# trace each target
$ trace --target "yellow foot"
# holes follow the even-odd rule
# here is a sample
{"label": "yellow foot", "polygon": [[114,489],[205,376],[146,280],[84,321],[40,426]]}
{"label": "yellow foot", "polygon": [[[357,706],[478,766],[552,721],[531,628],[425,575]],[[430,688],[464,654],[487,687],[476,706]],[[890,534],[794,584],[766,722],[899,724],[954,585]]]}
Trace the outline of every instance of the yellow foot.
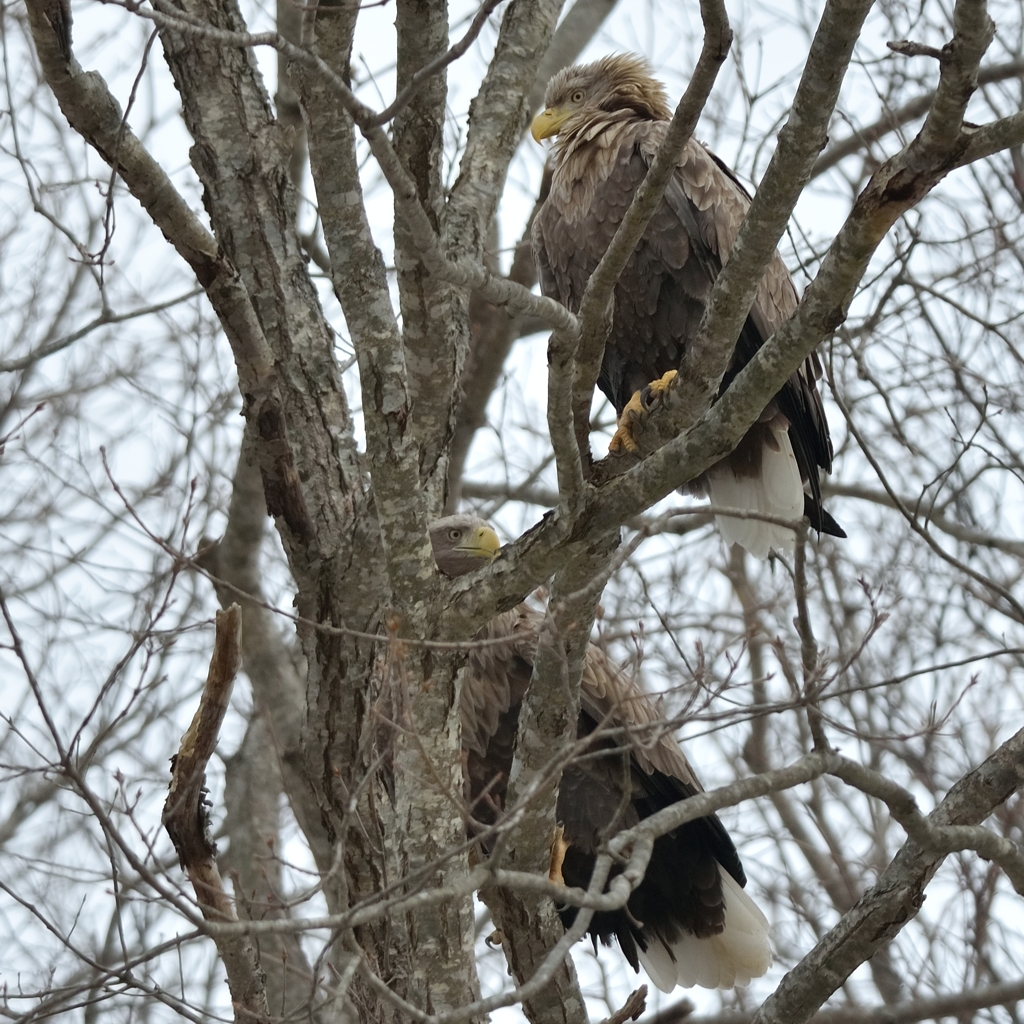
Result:
{"label": "yellow foot", "polygon": [[485,941],[488,946],[494,947],[498,947],[502,945],[504,938],[503,931],[499,928],[497,928],[485,938]]}
{"label": "yellow foot", "polygon": [[653,381],[643,390],[635,392],[624,408],[618,420],[617,429],[609,445],[609,452],[638,452],[638,447],[633,436],[634,427],[646,416],[670,385],[677,375],[677,370],[670,370],[660,378]]}
{"label": "yellow foot", "polygon": [[565,884],[562,874],[562,867],[566,853],[570,846],[564,839],[564,827],[558,824],[553,831],[550,847],[549,879],[553,884],[564,886]]}

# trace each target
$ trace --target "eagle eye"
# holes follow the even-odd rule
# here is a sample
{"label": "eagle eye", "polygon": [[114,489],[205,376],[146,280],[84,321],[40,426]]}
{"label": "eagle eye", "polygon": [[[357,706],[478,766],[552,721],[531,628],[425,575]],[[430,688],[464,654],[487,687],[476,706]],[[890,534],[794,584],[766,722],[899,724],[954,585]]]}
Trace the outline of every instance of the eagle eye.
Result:
{"label": "eagle eye", "polygon": [[572,92],[570,99],[572,103],[581,103],[585,97],[585,91],[582,89],[577,89]]}
{"label": "eagle eye", "polygon": [[462,531],[457,528],[451,528],[448,533],[450,539],[454,541],[460,539],[462,535]]}

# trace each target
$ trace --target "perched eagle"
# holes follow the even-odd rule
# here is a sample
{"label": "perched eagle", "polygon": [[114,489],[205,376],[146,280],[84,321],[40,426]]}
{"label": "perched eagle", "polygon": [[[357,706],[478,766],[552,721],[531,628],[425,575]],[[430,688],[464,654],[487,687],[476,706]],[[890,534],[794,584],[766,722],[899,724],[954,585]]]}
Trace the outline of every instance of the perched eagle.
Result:
{"label": "perched eagle", "polygon": [[[634,55],[617,55],[562,70],[548,82],[544,110],[533,120],[532,133],[537,142],[555,136],[551,189],[533,224],[533,242],[543,292],[577,313],[589,278],[603,256],[665,136],[672,113],[663,86],[651,76],[649,62]],[[614,320],[597,383],[621,417],[613,447],[634,447],[624,409],[643,410],[641,396],[664,389],[698,327],[713,284],[733,244],[751,200],[732,173],[712,152],[691,139],[684,149],[663,198],[619,280],[614,293]],[[817,531],[846,536],[820,505],[819,471],[831,469],[832,447],[816,380],[822,375],[819,360],[813,353],[769,404],[733,452],[708,470],[696,488],[707,491],[713,504],[742,508],[792,520],[806,514]],[[776,251],[763,278],[722,383],[723,391],[760,346],[794,311],[799,301],[788,271]],[[754,519],[719,518],[719,526],[727,542],[738,542],[758,557],[793,546],[792,530]]]}
{"label": "perched eagle", "polygon": [[[688,823],[656,840],[646,875],[622,911],[595,913],[588,930],[595,944],[615,938],[635,971],[641,964],[654,984],[667,993],[676,985],[730,988],[765,974],[772,961],[766,917],[743,890],[746,880],[736,849],[717,816],[710,815]],[[603,725],[626,731],[626,737],[596,739],[585,758],[564,768],[555,811],[563,832],[561,875],[567,885],[587,888],[600,843],[611,834],[703,789],[672,733],[656,728],[661,718],[651,700],[593,644],[586,652],[577,737],[584,738]],[[466,758],[467,795],[475,819],[491,825],[502,813],[512,761],[520,708],[530,680],[542,616],[523,604],[494,618],[476,638],[508,638],[508,643],[474,648],[468,656],[461,696],[462,745]],[[459,576],[491,561],[500,543],[494,531],[476,516],[456,515],[436,521],[429,530],[437,566],[448,575]],[[560,912],[566,926],[575,918],[576,910],[568,907]]]}

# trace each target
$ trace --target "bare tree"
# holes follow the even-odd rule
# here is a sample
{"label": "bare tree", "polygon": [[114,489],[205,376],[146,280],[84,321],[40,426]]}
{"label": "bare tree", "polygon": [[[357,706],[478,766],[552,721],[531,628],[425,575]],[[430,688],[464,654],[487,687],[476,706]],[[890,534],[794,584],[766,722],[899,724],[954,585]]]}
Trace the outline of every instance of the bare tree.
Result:
{"label": "bare tree", "polygon": [[[645,1011],[614,951],[591,957],[558,922],[553,897],[591,910],[625,898],[621,886],[565,893],[547,881],[558,772],[573,744],[582,655],[592,641],[659,695],[666,727],[681,728],[710,789],[610,839],[608,854],[639,873],[652,837],[716,809],[726,818],[772,923],[777,967],[746,990],[650,1005],[649,1022],[1016,1020],[1023,993],[1023,554],[1024,15],[1017,0],[871,4],[866,0],[726,7],[552,0],[279,4],[276,13],[230,0],[84,4],[31,0],[4,10],[2,448],[0,608],[4,617],[1,842],[3,1014],[11,1018],[470,1022],[497,1010],[541,1021],[626,1020]],[[665,147],[604,259],[579,317],[537,294],[527,225],[543,192],[543,154],[522,138],[550,75],[579,56],[626,48],[647,51],[679,103]],[[614,418],[592,399],[610,291],[694,130],[758,188],[675,387],[638,434],[644,458],[597,458]],[[675,493],[734,445],[815,346],[824,356],[838,460],[824,491],[850,539],[801,537],[794,556],[761,564],[721,547],[707,506]],[[459,718],[459,670],[479,628],[542,586],[550,614],[523,715],[541,746],[520,745],[494,856],[467,839]],[[717,400],[718,385],[764,269],[778,246],[804,294],[796,313]],[[434,569],[427,524],[462,504],[496,521],[509,542],[492,568],[452,581]],[[488,912],[500,923],[504,954],[486,945]]]}

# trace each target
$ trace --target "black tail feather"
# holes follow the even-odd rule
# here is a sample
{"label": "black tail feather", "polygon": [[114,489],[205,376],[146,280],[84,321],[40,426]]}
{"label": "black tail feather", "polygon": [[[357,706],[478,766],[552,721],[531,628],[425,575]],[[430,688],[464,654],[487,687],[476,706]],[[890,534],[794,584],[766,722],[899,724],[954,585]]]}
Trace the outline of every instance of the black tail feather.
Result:
{"label": "black tail feather", "polygon": [[804,494],[804,514],[809,520],[812,528],[819,534],[825,534],[839,538],[846,538],[847,534],[831,515],[810,495]]}

